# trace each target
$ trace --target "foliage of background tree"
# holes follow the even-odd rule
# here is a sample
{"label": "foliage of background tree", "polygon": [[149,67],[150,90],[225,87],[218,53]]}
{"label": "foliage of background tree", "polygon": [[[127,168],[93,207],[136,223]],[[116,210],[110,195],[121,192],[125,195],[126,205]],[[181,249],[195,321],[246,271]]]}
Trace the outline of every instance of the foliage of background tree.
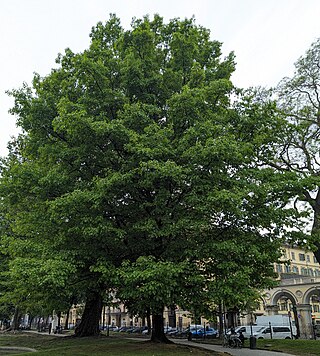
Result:
{"label": "foliage of background tree", "polygon": [[280,171],[288,171],[295,172],[300,178],[300,192],[294,198],[296,202],[300,202],[300,209],[305,209],[309,212],[312,222],[311,235],[308,239],[308,243],[315,251],[315,256],[320,264],[320,169],[320,157],[319,153],[320,141],[320,40],[316,40],[307,51],[295,64],[295,70],[294,75],[290,78],[284,78],[279,84],[276,90],[279,106],[282,110],[288,124],[285,131],[286,135],[283,140],[282,144],[279,148],[278,154],[273,162],[273,166]]}
{"label": "foliage of background tree", "polygon": [[[270,143],[276,139],[274,133],[281,123],[273,102],[254,102],[253,97],[246,96],[231,104],[237,93],[230,80],[234,67],[233,53],[221,61],[221,43],[211,40],[209,31],[190,20],[173,19],[166,25],[161,17],[134,19],[129,31],[122,30],[119,19],[112,15],[105,24],[100,23],[92,29],[90,49],[76,55],[69,49],[57,59],[59,67],[45,77],[35,75],[32,85],[11,92],[15,99],[14,113],[23,133],[12,146],[10,155],[2,166],[1,193],[13,234],[9,240],[9,249],[12,260],[11,270],[17,278],[25,273],[29,282],[43,285],[42,293],[59,289],[65,288],[67,296],[82,295],[85,307],[81,323],[75,332],[79,336],[98,334],[103,297],[106,291],[118,290],[120,296],[133,310],[142,311],[141,297],[145,296],[145,309],[150,310],[154,318],[153,341],[164,341],[162,314],[164,307],[180,303],[194,310],[223,301],[230,307],[252,298],[252,289],[268,286],[273,275],[271,262],[278,261],[280,244],[287,233],[285,226],[293,226],[297,214],[294,209],[286,208],[295,176],[288,172],[279,172],[259,165],[259,157],[267,154]],[[199,293],[192,293],[181,279],[182,274],[200,284]]]}

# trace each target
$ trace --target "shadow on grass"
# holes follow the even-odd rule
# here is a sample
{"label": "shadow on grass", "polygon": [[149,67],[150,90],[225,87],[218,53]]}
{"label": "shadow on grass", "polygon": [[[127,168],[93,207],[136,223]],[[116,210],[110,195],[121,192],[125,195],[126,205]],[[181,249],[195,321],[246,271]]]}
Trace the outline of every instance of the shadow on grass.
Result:
{"label": "shadow on grass", "polygon": [[[16,334],[0,334],[0,346],[21,347],[28,347],[38,350],[32,355],[45,356],[100,356],[104,355],[117,356],[168,356],[166,355],[186,356],[192,354],[201,356],[212,355],[218,356],[223,354],[218,352],[208,351],[181,345],[152,343],[152,341],[140,339],[132,339],[125,337],[101,336],[97,337],[77,338],[71,336],[63,337],[59,337],[47,335],[43,335],[34,333],[21,332]],[[31,353],[23,352],[18,355],[31,355]]]}

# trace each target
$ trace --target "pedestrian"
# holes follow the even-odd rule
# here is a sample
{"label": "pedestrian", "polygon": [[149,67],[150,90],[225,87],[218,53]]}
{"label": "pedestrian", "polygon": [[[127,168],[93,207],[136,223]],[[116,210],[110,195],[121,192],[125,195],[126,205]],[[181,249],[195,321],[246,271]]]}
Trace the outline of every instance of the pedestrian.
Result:
{"label": "pedestrian", "polygon": [[50,321],[48,329],[48,333],[51,334],[52,328],[52,324]]}
{"label": "pedestrian", "polygon": [[229,341],[228,339],[230,348],[233,345],[234,341],[234,340],[237,336],[236,331],[235,333],[235,329],[236,328],[232,327],[230,329]]}
{"label": "pedestrian", "polygon": [[242,344],[243,346],[244,344],[244,342],[245,338],[241,330],[239,333],[238,339],[239,338]]}

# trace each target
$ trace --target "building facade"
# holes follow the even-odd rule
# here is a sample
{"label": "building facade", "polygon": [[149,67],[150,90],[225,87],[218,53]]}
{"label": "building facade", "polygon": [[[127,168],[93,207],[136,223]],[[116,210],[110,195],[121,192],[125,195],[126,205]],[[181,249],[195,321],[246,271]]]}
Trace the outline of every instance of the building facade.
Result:
{"label": "building facade", "polygon": [[278,274],[278,279],[279,283],[277,287],[263,292],[261,298],[261,302],[258,309],[244,317],[240,324],[253,323],[258,315],[270,315],[285,314],[291,317],[297,326],[298,336],[307,339],[315,338],[316,325],[320,325],[320,265],[316,260],[312,251],[306,250],[297,247],[283,246],[283,254],[280,263],[274,265],[275,272]]}

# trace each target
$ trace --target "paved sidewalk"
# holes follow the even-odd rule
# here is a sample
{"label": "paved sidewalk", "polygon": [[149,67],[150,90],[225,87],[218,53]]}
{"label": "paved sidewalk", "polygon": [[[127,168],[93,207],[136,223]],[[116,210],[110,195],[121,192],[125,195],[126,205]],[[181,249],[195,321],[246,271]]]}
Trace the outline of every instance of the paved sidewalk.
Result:
{"label": "paved sidewalk", "polygon": [[23,353],[33,352],[37,352],[38,351],[32,348],[22,347],[17,347],[11,346],[13,347],[7,346],[3,346],[1,347],[0,348],[0,356],[1,354],[4,355],[10,353],[10,354]]}
{"label": "paved sidewalk", "polygon": [[32,333],[40,335],[52,336],[63,337],[70,336],[70,334],[68,333],[60,333],[60,334],[52,332],[50,334],[47,332],[39,332],[36,330],[23,330],[24,333]]}
{"label": "paved sidewalk", "polygon": [[217,345],[201,343],[184,340],[171,340],[173,341],[177,344],[181,344],[183,345],[202,348],[204,349],[216,351],[234,356],[292,356],[292,354],[285,353],[281,352],[277,352],[265,350],[255,349],[244,348],[240,349],[227,348],[220,345]]}

